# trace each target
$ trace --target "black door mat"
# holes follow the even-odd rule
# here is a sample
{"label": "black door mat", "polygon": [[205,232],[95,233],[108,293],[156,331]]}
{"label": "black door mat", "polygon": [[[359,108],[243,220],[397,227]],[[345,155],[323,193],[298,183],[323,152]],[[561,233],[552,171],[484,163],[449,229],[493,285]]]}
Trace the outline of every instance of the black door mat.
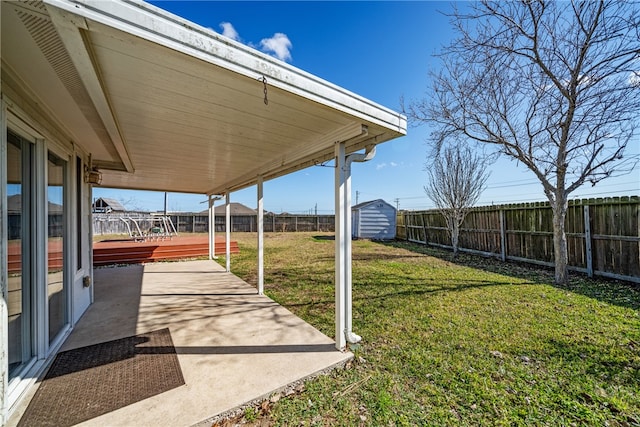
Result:
{"label": "black door mat", "polygon": [[57,355],[17,426],[71,426],[183,385],[184,380],[169,330],[165,328],[147,333],[62,352]]}

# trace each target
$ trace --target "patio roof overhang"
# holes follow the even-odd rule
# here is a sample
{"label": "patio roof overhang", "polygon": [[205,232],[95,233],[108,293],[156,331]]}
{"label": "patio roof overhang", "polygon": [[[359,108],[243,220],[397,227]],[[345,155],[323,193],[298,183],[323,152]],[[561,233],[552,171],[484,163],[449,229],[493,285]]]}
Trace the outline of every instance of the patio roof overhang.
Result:
{"label": "patio roof overhang", "polygon": [[108,187],[208,194],[224,194],[256,184],[259,176],[267,180],[335,158],[335,143],[344,142],[347,154],[406,134],[406,120],[404,116],[285,63],[141,1],[45,0],[41,2],[2,3],[2,80],[9,98],[33,99],[34,114],[50,118],[51,126],[92,155],[92,164],[102,172],[102,185]]}

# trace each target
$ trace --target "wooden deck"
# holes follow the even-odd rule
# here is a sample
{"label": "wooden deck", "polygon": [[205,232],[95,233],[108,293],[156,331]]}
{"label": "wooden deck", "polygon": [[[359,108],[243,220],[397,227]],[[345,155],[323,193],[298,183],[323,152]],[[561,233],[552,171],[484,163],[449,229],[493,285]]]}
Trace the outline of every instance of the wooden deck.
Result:
{"label": "wooden deck", "polygon": [[[47,252],[47,267],[49,272],[56,271],[60,271],[63,267],[62,244],[62,240],[58,238],[50,238],[47,242],[48,247]],[[22,244],[21,240],[10,240],[8,243],[8,273],[13,274],[20,273],[22,270]]]}
{"label": "wooden deck", "polygon": [[[94,243],[93,252],[94,266],[101,266],[113,264],[131,264],[170,260],[188,259],[208,256],[209,252],[208,239],[207,235],[199,236],[183,236],[179,235],[171,238],[157,239],[146,241],[122,240],[107,240]],[[225,254],[225,238],[217,237],[215,243],[215,254]],[[239,253],[239,248],[236,241],[230,241],[231,254]]]}

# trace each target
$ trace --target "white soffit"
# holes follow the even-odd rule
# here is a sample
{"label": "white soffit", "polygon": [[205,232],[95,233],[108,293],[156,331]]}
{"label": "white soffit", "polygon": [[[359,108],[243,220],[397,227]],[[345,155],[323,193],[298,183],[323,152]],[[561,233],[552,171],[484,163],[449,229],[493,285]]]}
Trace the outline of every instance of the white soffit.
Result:
{"label": "white soffit", "polygon": [[[77,70],[119,156],[121,172],[107,170],[115,159],[94,159],[103,172],[103,185],[115,187],[202,193],[222,193],[255,184],[258,175],[273,178],[332,158],[335,142],[348,140],[347,151],[356,151],[369,144],[377,144],[406,134],[406,117],[271,57],[148,4],[136,1],[79,1],[45,0],[51,19]],[[266,81],[268,105],[264,103],[263,77]]]}

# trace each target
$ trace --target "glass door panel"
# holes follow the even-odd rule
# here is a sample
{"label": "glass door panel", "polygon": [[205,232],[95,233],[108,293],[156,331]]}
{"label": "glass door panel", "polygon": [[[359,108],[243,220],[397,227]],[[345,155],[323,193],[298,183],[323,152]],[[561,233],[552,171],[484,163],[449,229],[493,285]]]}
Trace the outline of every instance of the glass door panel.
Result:
{"label": "glass door panel", "polygon": [[7,136],[7,203],[8,225],[8,341],[9,363],[9,380],[18,377],[25,366],[34,356],[33,345],[33,284],[31,280],[31,226],[33,215],[30,200],[31,184],[32,144],[9,131]]}
{"label": "glass door panel", "polygon": [[48,175],[47,188],[48,210],[48,272],[47,287],[49,310],[49,343],[51,344],[56,337],[68,323],[68,307],[67,288],[65,274],[65,249],[66,245],[65,238],[66,210],[65,205],[66,161],[49,151],[48,158]]}

